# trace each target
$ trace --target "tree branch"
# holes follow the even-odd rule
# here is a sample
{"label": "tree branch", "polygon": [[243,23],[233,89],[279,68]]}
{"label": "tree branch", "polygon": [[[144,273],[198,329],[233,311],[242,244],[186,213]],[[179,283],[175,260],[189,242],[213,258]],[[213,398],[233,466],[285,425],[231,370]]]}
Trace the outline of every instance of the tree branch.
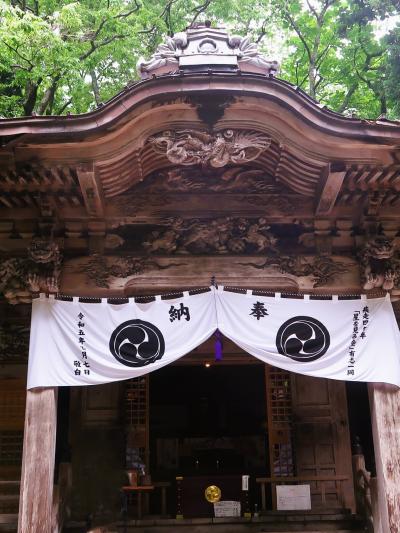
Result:
{"label": "tree branch", "polygon": [[50,114],[53,106],[54,101],[54,97],[57,89],[58,83],[61,78],[61,72],[54,77],[50,86],[46,90],[42,98],[38,107],[37,112],[39,115],[43,115],[47,109],[50,112],[46,114]]}
{"label": "tree branch", "polygon": [[72,98],[71,98],[57,111],[57,115],[61,115],[65,110],[72,102]]}
{"label": "tree branch", "polygon": [[268,20],[269,19],[265,19],[262,24],[259,34],[255,42],[257,43],[255,44],[259,44],[263,38],[266,34],[266,28]]}
{"label": "tree branch", "polygon": [[140,10],[141,6],[137,1],[138,0],[134,0],[135,4],[135,7],[128,11],[127,12],[118,14],[113,17],[114,19],[125,18],[129,17],[131,14],[135,13]]}
{"label": "tree branch", "polygon": [[318,67],[320,66],[327,53],[333,44],[329,43],[320,54],[319,53],[316,59],[315,65]]}
{"label": "tree branch", "polygon": [[13,47],[5,41],[3,39],[3,44],[10,50],[14,52],[18,57],[24,61],[26,61],[30,66],[30,68],[25,70],[31,71],[34,67],[34,64],[27,58],[21,54],[18,50],[18,48],[15,48]]}
{"label": "tree branch", "polygon": [[193,26],[198,18],[201,14],[202,13],[206,11],[206,10],[210,5],[212,1],[213,0],[205,0],[205,2],[199,6],[196,7],[191,11],[195,13],[195,14],[194,18],[192,20],[189,25],[190,28],[193,27]]}
{"label": "tree branch", "polygon": [[338,110],[339,113],[343,113],[347,108],[350,102],[351,98],[355,92],[359,84],[353,83],[349,88],[347,92],[341,105]]}
{"label": "tree branch", "polygon": [[307,0],[307,4],[309,9],[318,21],[319,15],[318,13],[312,5],[309,0]]}
{"label": "tree branch", "polygon": [[285,8],[285,14],[284,14],[294,30],[300,39],[306,51],[310,61],[311,61],[311,51],[308,44],[305,39],[300,30],[297,24],[294,19],[291,15],[287,8],[286,10]]}
{"label": "tree branch", "polygon": [[324,80],[324,77],[320,75],[319,76],[319,77],[315,84],[315,90],[317,90],[317,89]]}
{"label": "tree branch", "polygon": [[105,39],[99,43],[95,43],[94,41],[90,41],[91,48],[85,53],[80,56],[79,58],[81,61],[86,59],[97,50],[101,47],[105,46],[116,40],[124,38],[128,36],[124,34],[118,34],[112,36]]}
{"label": "tree branch", "polygon": [[156,29],[157,28],[156,25],[153,24],[153,26],[151,28],[138,31],[137,33],[140,34],[149,34],[153,33]]}

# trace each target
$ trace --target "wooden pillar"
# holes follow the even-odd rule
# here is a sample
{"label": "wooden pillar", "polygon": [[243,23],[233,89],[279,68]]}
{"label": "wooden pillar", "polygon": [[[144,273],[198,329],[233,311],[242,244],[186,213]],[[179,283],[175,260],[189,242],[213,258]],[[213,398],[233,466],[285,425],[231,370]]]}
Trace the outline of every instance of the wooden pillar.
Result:
{"label": "wooden pillar", "polygon": [[52,511],[53,493],[57,411],[57,388],[37,388],[27,391],[22,465],[18,525],[18,533],[52,533]]}
{"label": "wooden pillar", "polygon": [[382,531],[393,533],[398,533],[400,521],[400,493],[399,489],[400,483],[400,389],[392,385],[377,383],[369,383],[369,396],[377,475],[378,501]]}

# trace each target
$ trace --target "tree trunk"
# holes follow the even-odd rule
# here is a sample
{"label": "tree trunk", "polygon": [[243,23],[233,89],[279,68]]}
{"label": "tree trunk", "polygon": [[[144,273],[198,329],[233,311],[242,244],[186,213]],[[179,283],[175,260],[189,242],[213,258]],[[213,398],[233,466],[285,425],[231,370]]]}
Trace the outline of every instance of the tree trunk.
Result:
{"label": "tree trunk", "polygon": [[54,78],[52,83],[50,87],[46,90],[40,103],[38,109],[38,114],[41,115],[45,113],[46,109],[49,111],[47,114],[51,114],[51,110],[53,106],[55,94],[57,89],[58,83],[60,79],[60,74]]}
{"label": "tree trunk", "polygon": [[101,103],[101,99],[99,87],[97,78],[96,74],[94,70],[93,69],[90,73],[92,84],[92,88],[96,104],[98,107]]}
{"label": "tree trunk", "polygon": [[31,116],[34,110],[37,98],[37,93],[40,82],[39,80],[36,84],[29,82],[27,83],[25,100],[23,106],[25,116]]}

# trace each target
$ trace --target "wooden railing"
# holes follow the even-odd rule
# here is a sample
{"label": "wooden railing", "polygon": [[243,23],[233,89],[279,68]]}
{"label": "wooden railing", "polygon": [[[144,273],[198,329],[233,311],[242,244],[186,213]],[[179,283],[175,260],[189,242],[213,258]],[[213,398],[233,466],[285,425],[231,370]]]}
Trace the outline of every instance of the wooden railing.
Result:
{"label": "wooden railing", "polygon": [[54,487],[53,492],[53,510],[52,517],[53,527],[52,529],[53,533],[59,533],[62,531],[64,522],[68,517],[69,509],[69,501],[72,484],[72,467],[70,463],[60,463],[59,467],[58,482]]}
{"label": "wooden railing", "polygon": [[366,519],[368,531],[371,533],[381,533],[377,490],[377,482],[376,478],[371,477],[371,473],[366,470],[364,454],[355,454],[353,457],[353,465],[354,483],[356,502],[357,513]]}
{"label": "wooden railing", "polygon": [[[272,506],[275,511],[277,507],[276,498],[276,491],[275,489],[276,485],[293,484],[299,484],[315,482],[316,486],[313,488],[314,494],[319,492],[321,497],[321,503],[323,507],[327,507],[326,494],[327,493],[326,484],[334,482],[335,485],[339,484],[336,491],[340,500],[343,493],[341,486],[342,483],[349,480],[349,476],[327,475],[320,475],[316,476],[296,476],[274,477],[256,478],[256,482],[261,485],[261,511],[267,511],[266,498],[266,485],[271,485],[272,491]],[[342,501],[339,502],[343,505]]]}

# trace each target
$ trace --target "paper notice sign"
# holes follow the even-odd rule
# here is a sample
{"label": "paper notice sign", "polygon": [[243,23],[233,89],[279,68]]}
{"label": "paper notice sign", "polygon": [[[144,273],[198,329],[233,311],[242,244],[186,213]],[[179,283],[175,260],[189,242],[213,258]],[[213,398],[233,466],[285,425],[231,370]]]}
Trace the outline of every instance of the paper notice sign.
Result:
{"label": "paper notice sign", "polygon": [[280,485],[276,486],[277,504],[277,510],[310,510],[311,506],[310,485]]}

